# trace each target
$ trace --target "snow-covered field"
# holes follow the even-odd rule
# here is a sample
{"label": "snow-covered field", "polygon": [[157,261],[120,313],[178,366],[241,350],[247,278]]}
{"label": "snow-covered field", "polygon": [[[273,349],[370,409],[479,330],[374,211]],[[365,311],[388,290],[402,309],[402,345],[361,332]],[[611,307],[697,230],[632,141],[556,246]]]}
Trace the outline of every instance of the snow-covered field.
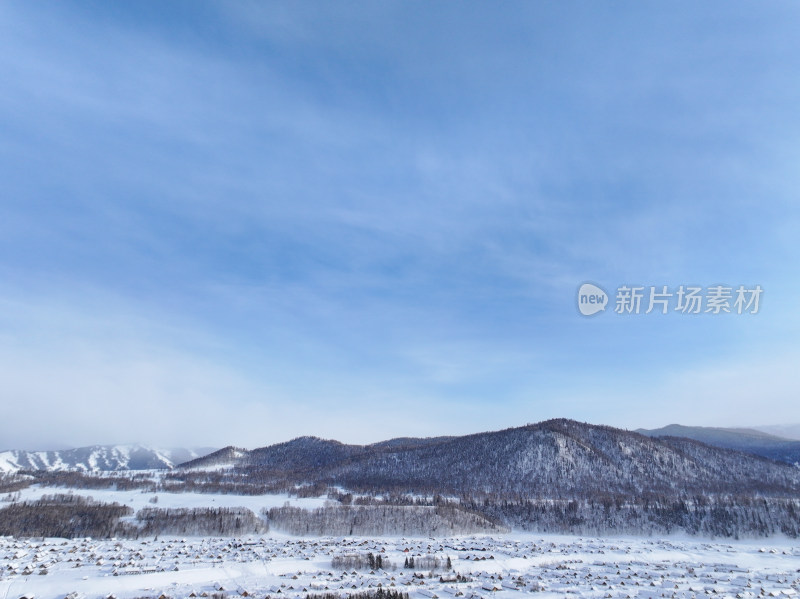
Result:
{"label": "snow-covered field", "polygon": [[[784,540],[726,543],[693,540],[605,539],[514,534],[496,537],[465,537],[450,539],[353,538],[297,539],[273,535],[238,539],[201,538],[145,540],[18,540],[0,537],[0,597],[13,598],[61,599],[65,597],[106,598],[110,593],[121,599],[164,596],[178,598],[203,595],[301,597],[310,592],[331,592],[342,595],[383,587],[394,587],[414,597],[516,597],[532,593],[545,597],[697,598],[701,596],[738,597],[794,597],[800,590],[800,543]],[[331,559],[338,555],[365,555],[370,552],[393,564],[386,570],[333,569]],[[451,560],[453,570],[412,570],[404,566],[406,558],[414,556],[419,564],[428,555]]]}
{"label": "snow-covered field", "polygon": [[[45,487],[38,485],[33,485],[19,492],[18,501],[35,501],[44,495],[73,494],[90,498],[103,503],[119,503],[130,507],[137,511],[146,507],[171,508],[222,508],[245,507],[258,514],[262,508],[282,507],[287,504],[296,507],[311,509],[323,506],[327,499],[323,497],[315,498],[298,498],[283,494],[255,495],[238,495],[234,494],[143,492],[139,490],[121,490],[106,489],[92,490],[78,489],[72,490],[59,487]],[[150,502],[154,498],[158,498],[156,503]]]}

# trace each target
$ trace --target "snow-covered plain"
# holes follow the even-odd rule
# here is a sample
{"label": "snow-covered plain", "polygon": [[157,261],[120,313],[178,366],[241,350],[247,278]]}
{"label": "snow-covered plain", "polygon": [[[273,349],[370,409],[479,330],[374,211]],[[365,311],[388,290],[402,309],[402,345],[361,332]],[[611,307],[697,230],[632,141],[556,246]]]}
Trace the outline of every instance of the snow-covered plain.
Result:
{"label": "snow-covered plain", "polygon": [[[312,509],[324,506],[327,499],[323,497],[298,498],[287,494],[243,495],[236,494],[145,492],[138,490],[92,489],[91,490],[33,485],[20,491],[17,501],[35,501],[46,495],[73,494],[90,498],[102,503],[117,503],[131,507],[135,512],[146,507],[171,508],[223,508],[244,507],[258,514],[262,508],[282,507],[286,504],[306,509]],[[150,500],[158,498],[155,504]]]}
{"label": "snow-covered plain", "polygon": [[[606,539],[513,534],[495,537],[462,537],[449,539],[357,538],[300,539],[274,535],[236,539],[208,538],[129,540],[50,539],[26,540],[0,538],[0,597],[13,598],[61,599],[65,597],[104,598],[113,593],[118,599],[164,596],[178,598],[203,595],[301,597],[310,592],[330,592],[343,596],[383,586],[399,589],[416,598],[483,597],[509,598],[534,593],[543,597],[697,598],[701,596],[738,597],[794,597],[800,590],[800,544],[787,540],[725,543],[698,540]],[[381,556],[395,566],[384,570],[332,569],[332,556],[369,553]],[[434,556],[451,561],[453,569],[433,572],[403,568],[406,557]]]}

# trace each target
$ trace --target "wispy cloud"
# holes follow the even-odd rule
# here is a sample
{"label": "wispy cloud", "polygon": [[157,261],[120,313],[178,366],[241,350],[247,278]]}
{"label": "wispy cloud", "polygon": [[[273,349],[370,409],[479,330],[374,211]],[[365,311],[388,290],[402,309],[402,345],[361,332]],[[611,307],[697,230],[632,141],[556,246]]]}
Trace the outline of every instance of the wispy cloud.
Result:
{"label": "wispy cloud", "polygon": [[[510,5],[507,11],[471,3],[468,8],[394,3],[311,7],[243,2],[168,9],[158,18],[137,6],[51,4],[36,12],[23,2],[0,5],[0,171],[3,187],[0,211],[0,349],[9,415],[0,434],[34,443],[176,438],[199,444],[236,442],[254,445],[294,431],[363,440],[372,435],[436,433],[440,416],[454,433],[562,414],[615,424],[657,416],[676,421],[691,408],[699,420],[714,423],[723,392],[710,385],[690,400],[677,376],[729,380],[723,364],[743,364],[754,342],[765,363],[784,364],[800,324],[795,308],[800,212],[795,200],[798,139],[796,8],[687,4],[682,11],[651,6]],[[763,313],[752,319],[580,319],[573,304],[576,286],[587,278],[603,284],[762,284],[766,291]],[[752,384],[730,379],[728,388],[752,389],[761,376],[779,382],[761,388],[778,421],[797,414],[788,397],[798,386],[790,375],[738,368]],[[647,380],[665,389],[660,410],[635,404]],[[239,416],[266,424],[248,438]],[[132,403],[154,417],[119,418]],[[750,419],[743,398],[730,418]],[[409,406],[429,412],[430,419],[408,417]],[[36,406],[41,420],[30,421],[25,405]]]}

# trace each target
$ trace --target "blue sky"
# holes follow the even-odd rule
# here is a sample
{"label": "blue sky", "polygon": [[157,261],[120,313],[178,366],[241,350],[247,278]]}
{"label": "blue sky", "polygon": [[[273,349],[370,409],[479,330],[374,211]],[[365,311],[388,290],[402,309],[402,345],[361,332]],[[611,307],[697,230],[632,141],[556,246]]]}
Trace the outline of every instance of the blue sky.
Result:
{"label": "blue sky", "polygon": [[[260,2],[0,3],[0,182],[0,447],[42,448],[123,442],[256,447],[307,433],[361,443],[401,435],[459,434],[564,416],[630,428],[678,423],[735,426],[799,422],[800,172],[800,6],[794,3],[510,2],[261,3]],[[762,308],[757,315],[578,315],[575,303],[578,284],[594,280],[612,293],[620,285],[762,285]]]}

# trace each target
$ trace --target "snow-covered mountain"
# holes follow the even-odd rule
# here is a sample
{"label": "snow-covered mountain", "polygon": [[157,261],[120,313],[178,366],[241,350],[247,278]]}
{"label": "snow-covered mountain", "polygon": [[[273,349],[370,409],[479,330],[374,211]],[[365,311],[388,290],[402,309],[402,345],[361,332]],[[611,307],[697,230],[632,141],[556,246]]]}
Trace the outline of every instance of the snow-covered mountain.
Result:
{"label": "snow-covered mountain", "polygon": [[53,451],[38,451],[10,450],[0,452],[0,472],[16,472],[22,470],[47,471],[80,471],[84,472],[162,469],[170,469],[177,465],[206,455],[214,451],[210,448],[190,449],[181,448],[159,449],[138,445],[113,445],[109,446],[95,446]]}
{"label": "snow-covered mountain", "polygon": [[560,419],[515,428],[458,437],[407,439],[362,446],[309,437],[248,451],[231,447],[182,465],[184,471],[227,468],[230,482],[291,480],[297,483],[318,483],[359,492],[439,494],[489,493],[505,497],[540,497],[564,499],[607,496],[630,497],[644,494],[669,498],[680,494],[770,493],[796,497],[800,495],[800,470],[784,463],[675,436],[651,437],[630,431]]}

